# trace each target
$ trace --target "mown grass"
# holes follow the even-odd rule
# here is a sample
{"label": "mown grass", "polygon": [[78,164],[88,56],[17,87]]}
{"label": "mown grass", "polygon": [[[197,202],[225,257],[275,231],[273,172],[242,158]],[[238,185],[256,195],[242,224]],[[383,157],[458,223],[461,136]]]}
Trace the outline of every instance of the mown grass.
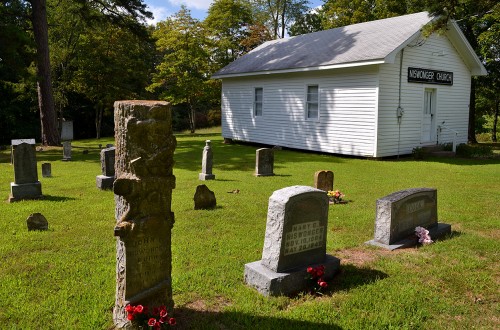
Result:
{"label": "mown grass", "polygon": [[[375,161],[287,150],[275,151],[275,177],[253,177],[256,146],[242,144],[226,145],[217,131],[205,131],[197,134],[178,134],[174,173],[177,179],[172,205],[176,220],[172,238],[174,299],[179,329],[473,329],[494,329],[500,327],[499,313],[500,161],[496,159],[431,159],[416,161],[409,159]],[[112,192],[97,190],[94,177],[100,173],[98,144],[114,143],[112,139],[73,141],[73,161],[63,162],[60,147],[36,153],[38,163],[51,162],[53,178],[40,178],[45,200],[0,204],[0,329],[108,329],[112,326],[111,311],[114,304],[115,276],[114,200]],[[243,264],[261,259],[268,200],[273,191],[292,185],[313,185],[313,173],[318,170],[332,170],[335,174],[335,188],[344,192],[350,203],[330,206],[327,252],[340,258],[342,271],[331,283],[326,295],[265,298],[243,283]],[[363,244],[374,236],[375,200],[395,191],[412,187],[433,187],[438,189],[439,221],[452,224],[453,236],[428,246],[388,252]],[[196,185],[204,183],[215,192],[218,207],[211,211],[194,210],[193,197]],[[213,140],[215,181],[198,181],[205,139]],[[0,153],[0,198],[6,201],[13,175],[7,150]],[[49,232],[27,232],[25,219],[33,212],[41,212],[49,220]],[[239,188],[240,194],[227,193]]]}

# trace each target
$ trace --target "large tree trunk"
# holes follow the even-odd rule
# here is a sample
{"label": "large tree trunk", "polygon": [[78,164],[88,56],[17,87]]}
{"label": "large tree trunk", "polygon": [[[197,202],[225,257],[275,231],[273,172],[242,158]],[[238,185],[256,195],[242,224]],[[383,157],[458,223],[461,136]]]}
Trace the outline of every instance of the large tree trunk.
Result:
{"label": "large tree trunk", "polygon": [[468,142],[471,143],[477,143],[476,137],[475,134],[475,115],[476,103],[475,105],[476,97],[476,80],[473,76],[471,79],[471,89],[470,93],[469,110],[468,134]]}
{"label": "large tree trunk", "polygon": [[41,125],[41,141],[43,145],[47,145],[56,146],[60,144],[60,138],[57,126],[54,101],[52,91],[50,68],[49,48],[48,43],[48,29],[46,7],[46,0],[29,0],[32,7],[32,16],[31,18],[33,26],[35,42],[37,51],[37,85],[38,97]]}

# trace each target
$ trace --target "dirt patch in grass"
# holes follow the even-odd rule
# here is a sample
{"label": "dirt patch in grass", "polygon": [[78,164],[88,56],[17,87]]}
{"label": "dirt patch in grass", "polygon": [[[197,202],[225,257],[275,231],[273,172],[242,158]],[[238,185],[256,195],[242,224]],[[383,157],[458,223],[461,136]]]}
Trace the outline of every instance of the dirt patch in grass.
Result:
{"label": "dirt patch in grass", "polygon": [[355,248],[354,248],[336,251],[334,254],[337,258],[341,259],[341,264],[351,264],[355,266],[360,267],[368,265],[374,262],[382,257],[393,257],[397,255],[402,254],[415,253],[416,249],[409,248],[393,250],[393,251],[382,249]]}
{"label": "dirt patch in grass", "polygon": [[206,301],[200,298],[194,301],[188,303],[184,305],[184,307],[193,310],[203,312],[219,312],[225,307],[231,305],[231,302],[224,297],[218,296],[213,299],[213,301]]}

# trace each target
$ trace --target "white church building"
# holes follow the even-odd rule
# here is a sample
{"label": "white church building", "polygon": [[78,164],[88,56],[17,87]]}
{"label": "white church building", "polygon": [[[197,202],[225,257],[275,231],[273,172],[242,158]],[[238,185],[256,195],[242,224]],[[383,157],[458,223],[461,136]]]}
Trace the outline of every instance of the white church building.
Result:
{"label": "white church building", "polygon": [[212,78],[222,80],[222,134],[224,138],[321,152],[368,157],[383,157],[411,153],[415,147],[455,142],[467,143],[469,103],[471,76],[486,75],[486,70],[455,22],[450,21],[444,34],[435,33],[426,38],[422,34],[422,27],[433,20],[427,12],[368,22],[267,42],[215,73]]}

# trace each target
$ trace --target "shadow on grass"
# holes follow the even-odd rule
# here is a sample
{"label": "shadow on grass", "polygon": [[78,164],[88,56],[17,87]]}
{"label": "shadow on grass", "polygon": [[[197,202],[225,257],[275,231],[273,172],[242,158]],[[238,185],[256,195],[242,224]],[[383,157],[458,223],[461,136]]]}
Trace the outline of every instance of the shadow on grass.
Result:
{"label": "shadow on grass", "polygon": [[43,198],[40,200],[47,201],[63,202],[67,201],[74,200],[76,199],[72,197],[58,196],[47,195],[43,195]]}
{"label": "shadow on grass", "polygon": [[175,329],[305,329],[323,329],[338,330],[343,329],[337,325],[314,323],[305,321],[284,319],[273,317],[265,317],[253,314],[248,314],[237,312],[222,312],[202,311],[181,307],[179,308],[175,307],[175,317],[177,321]]}
{"label": "shadow on grass", "polygon": [[353,288],[373,283],[377,281],[382,280],[388,277],[387,274],[378,270],[372,269],[365,267],[359,267],[355,265],[351,264],[342,264],[340,269],[340,273],[335,276],[331,282],[329,289],[326,293],[330,292],[347,291]]}

